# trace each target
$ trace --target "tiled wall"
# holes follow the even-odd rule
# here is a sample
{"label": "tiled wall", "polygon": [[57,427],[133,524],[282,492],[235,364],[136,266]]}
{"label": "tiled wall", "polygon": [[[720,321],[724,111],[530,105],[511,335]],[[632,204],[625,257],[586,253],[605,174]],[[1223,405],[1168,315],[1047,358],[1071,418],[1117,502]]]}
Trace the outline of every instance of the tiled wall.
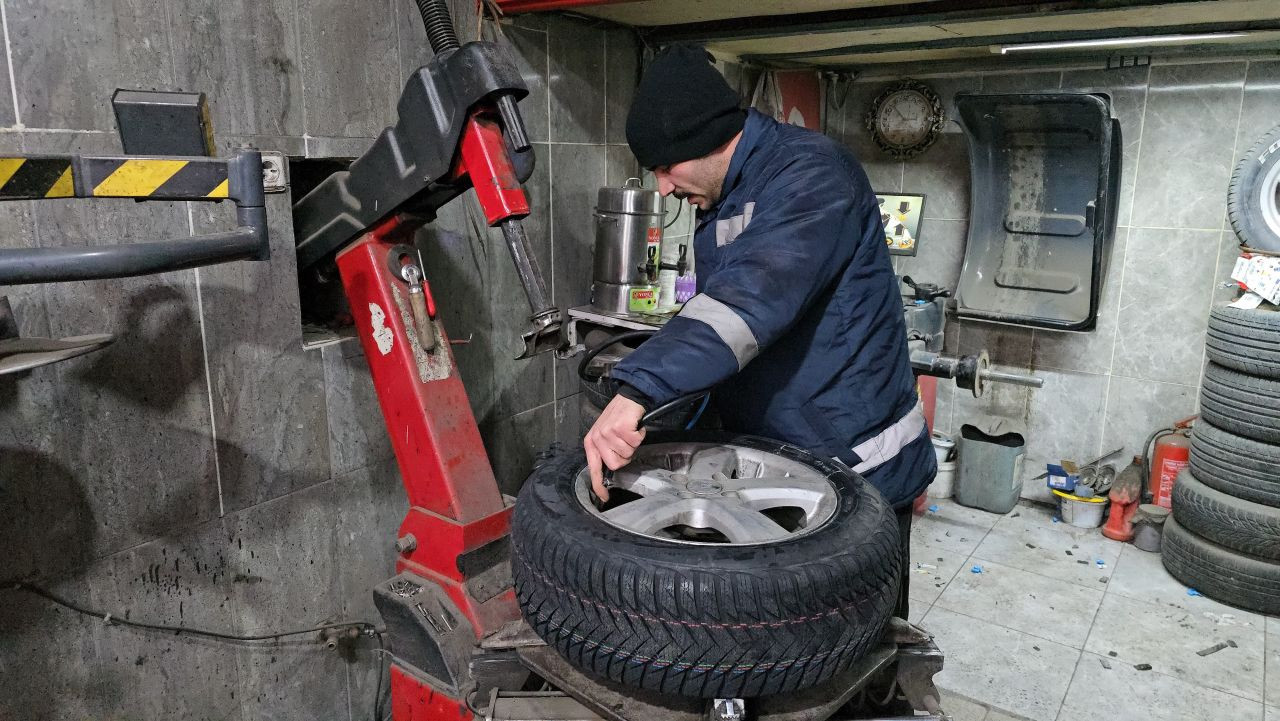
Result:
{"label": "tiled wall", "polygon": [[[1110,93],[1125,141],[1118,227],[1096,330],[1086,334],[1068,334],[951,320],[948,327],[947,351],[967,353],[985,346],[998,366],[1036,373],[1046,381],[1042,390],[995,384],[981,400],[947,382],[941,382],[937,427],[955,433],[964,422],[991,424],[1000,420],[1028,433],[1027,478],[1043,471],[1044,461],[1060,458],[1087,459],[1123,445],[1125,452],[1115,463],[1137,453],[1149,432],[1195,412],[1208,313],[1212,302],[1233,296],[1224,286],[1238,247],[1225,213],[1228,181],[1237,158],[1280,119],[1280,61],[1238,61],[1197,64],[1163,64],[1118,70],[1076,69],[920,78],[938,90],[955,118],[953,99],[957,92],[1081,91]],[[954,288],[959,276],[967,230],[970,172],[964,136],[956,122],[949,122],[938,142],[921,156],[899,163],[876,149],[861,121],[871,102],[889,81],[854,82],[845,96],[832,92],[832,132],[857,153],[877,191],[926,194],[919,255],[896,259],[898,273]],[[1023,495],[1045,497],[1042,484],[1026,484]]]}
{"label": "tiled wall", "polygon": [[[17,376],[0,376],[0,582],[30,577],[72,600],[135,619],[247,633],[304,627],[341,618],[376,619],[368,589],[393,571],[392,539],[406,506],[361,351],[353,340],[303,350],[288,195],[269,196],[273,259],[127,280],[4,288],[28,337],[114,332],[117,342],[104,351]],[[3,0],[7,48],[0,71],[0,152],[120,152],[108,99],[115,87],[202,90],[210,96],[217,144],[224,152],[241,144],[315,157],[356,155],[388,124],[406,74],[431,56],[413,1],[268,0],[258,2]],[[378,657],[370,647],[347,657],[302,643],[238,646],[132,630],[75,615],[29,595],[0,589],[0,718],[370,719]],[[587,302],[592,204],[597,187],[634,174],[620,125],[634,83],[636,47],[630,33],[567,19],[520,19],[504,28],[533,92],[521,105],[537,146],[538,168],[529,186],[534,212],[528,223],[559,304]],[[517,329],[528,310],[501,238],[471,225],[477,207],[470,200],[452,205],[422,238],[430,278],[452,337],[471,341],[454,347],[492,458],[505,490],[514,491],[537,450],[578,429],[573,369],[546,356],[516,364]],[[45,201],[0,204],[0,247],[115,243],[223,229],[233,224],[231,209],[203,204]],[[475,36],[473,2],[451,2],[461,37]]]}

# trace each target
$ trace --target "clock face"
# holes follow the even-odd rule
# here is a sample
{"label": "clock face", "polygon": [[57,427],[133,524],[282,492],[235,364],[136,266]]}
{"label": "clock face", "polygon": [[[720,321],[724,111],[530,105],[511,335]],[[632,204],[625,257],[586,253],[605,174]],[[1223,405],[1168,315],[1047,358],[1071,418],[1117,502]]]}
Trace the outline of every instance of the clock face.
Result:
{"label": "clock face", "polygon": [[936,139],[944,121],[944,115],[940,99],[929,87],[910,79],[901,81],[887,89],[876,98],[866,115],[864,122],[879,147],[891,156],[901,159],[914,156],[929,147]]}
{"label": "clock face", "polygon": [[915,90],[900,90],[890,95],[879,108],[876,119],[877,129],[884,140],[891,145],[902,147],[908,147],[921,142],[926,138],[934,122],[931,104],[923,94]]}

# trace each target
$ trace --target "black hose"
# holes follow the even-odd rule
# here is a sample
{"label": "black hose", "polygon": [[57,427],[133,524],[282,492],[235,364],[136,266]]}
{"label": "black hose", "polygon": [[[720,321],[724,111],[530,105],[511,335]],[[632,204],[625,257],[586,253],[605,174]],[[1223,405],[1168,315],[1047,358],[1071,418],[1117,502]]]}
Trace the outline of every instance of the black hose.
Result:
{"label": "black hose", "polygon": [[433,50],[437,54],[450,50],[455,50],[459,48],[460,44],[453,26],[446,0],[415,0],[424,23],[428,38]]}
{"label": "black hose", "polygon": [[592,376],[587,373],[588,364],[603,350],[618,343],[641,338],[648,338],[658,331],[655,330],[632,330],[614,335],[597,345],[586,350],[578,366],[578,374],[581,379],[593,383],[599,381],[601,376]]}
{"label": "black hose", "polygon": [[704,390],[680,396],[649,411],[642,416],[637,427],[643,427],[653,420],[673,411],[691,401],[708,395],[709,391]]}

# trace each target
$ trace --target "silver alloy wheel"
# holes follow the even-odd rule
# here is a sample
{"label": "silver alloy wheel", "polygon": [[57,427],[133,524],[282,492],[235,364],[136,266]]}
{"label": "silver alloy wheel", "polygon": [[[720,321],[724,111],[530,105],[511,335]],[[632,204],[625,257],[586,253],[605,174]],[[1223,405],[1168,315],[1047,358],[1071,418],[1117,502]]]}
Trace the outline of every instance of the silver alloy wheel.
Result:
{"label": "silver alloy wheel", "polygon": [[582,469],[575,478],[575,495],[585,508],[616,528],[647,537],[700,545],[750,545],[781,541],[810,533],[830,520],[838,507],[838,496],[834,486],[822,473],[801,462],[772,453],[742,446],[687,442],[672,442],[641,446],[630,464],[614,473],[610,502],[601,508],[594,501],[588,469]]}

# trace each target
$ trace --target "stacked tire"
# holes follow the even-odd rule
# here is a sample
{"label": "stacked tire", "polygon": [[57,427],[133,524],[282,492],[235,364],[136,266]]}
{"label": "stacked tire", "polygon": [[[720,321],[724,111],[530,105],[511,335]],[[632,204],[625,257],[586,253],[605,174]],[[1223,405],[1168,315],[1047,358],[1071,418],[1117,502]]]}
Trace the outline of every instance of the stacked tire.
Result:
{"label": "stacked tire", "polygon": [[1172,519],[1165,524],[1162,553],[1166,569],[1183,583],[1216,600],[1260,613],[1280,614],[1280,310],[1232,308],[1224,305],[1212,309],[1206,344],[1209,361],[1201,388],[1200,415],[1192,434],[1189,467],[1181,473],[1175,485],[1172,500]]}

